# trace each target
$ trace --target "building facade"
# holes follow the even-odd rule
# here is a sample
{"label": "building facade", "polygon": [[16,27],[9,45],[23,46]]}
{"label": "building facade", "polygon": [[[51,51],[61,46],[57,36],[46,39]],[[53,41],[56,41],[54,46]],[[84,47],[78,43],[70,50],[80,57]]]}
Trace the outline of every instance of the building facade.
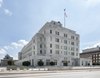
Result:
{"label": "building facade", "polygon": [[38,61],[42,60],[43,61],[45,66],[49,66],[50,64],[50,62],[54,62],[56,66],[61,66],[65,65],[65,61],[67,64],[67,65],[72,66],[77,64],[75,62],[78,58],[79,60],[79,45],[80,43],[79,34],[76,34],[76,32],[72,30],[68,29],[64,27],[61,26],[63,25],[59,22],[51,21],[52,22],[47,22],[40,30],[39,32],[35,34],[29,43],[25,46],[23,48],[19,54],[18,53],[19,57],[19,61],[16,62],[17,65],[22,65],[22,62],[25,61],[30,61],[32,67],[33,66],[38,66]]}
{"label": "building facade", "polygon": [[13,61],[13,57],[10,57],[8,54],[6,55],[5,56],[2,60],[1,58],[1,66],[8,66],[8,62],[11,61]]}
{"label": "building facade", "polygon": [[92,66],[92,59],[88,58],[80,58],[80,66]]}
{"label": "building facade", "polygon": [[83,53],[80,54],[80,57],[83,58],[88,58],[92,59],[92,64],[95,65],[100,65],[100,47],[96,46],[98,47],[92,48],[91,48],[83,50]]}

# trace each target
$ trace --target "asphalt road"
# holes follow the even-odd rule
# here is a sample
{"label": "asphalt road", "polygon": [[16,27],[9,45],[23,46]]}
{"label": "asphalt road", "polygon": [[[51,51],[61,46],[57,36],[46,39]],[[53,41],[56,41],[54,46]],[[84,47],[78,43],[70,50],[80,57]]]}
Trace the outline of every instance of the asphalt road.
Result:
{"label": "asphalt road", "polygon": [[25,72],[21,73],[0,73],[0,78],[100,78],[100,71],[95,71],[91,70],[93,71],[63,71],[51,72],[47,72],[41,73],[35,72],[37,73],[33,72],[29,73],[30,72],[24,73]]}

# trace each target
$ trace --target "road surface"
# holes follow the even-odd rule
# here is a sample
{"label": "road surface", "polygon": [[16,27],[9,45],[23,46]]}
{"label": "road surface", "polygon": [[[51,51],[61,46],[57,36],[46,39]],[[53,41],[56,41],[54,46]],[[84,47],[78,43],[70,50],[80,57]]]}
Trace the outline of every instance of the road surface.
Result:
{"label": "road surface", "polygon": [[36,72],[27,72],[23,73],[25,72],[21,73],[15,73],[14,71],[14,73],[10,71],[10,73],[0,73],[0,78],[100,78],[100,71],[95,71],[91,70],[93,71],[57,71],[53,72],[55,71],[51,72],[44,72],[42,73],[38,72],[40,73]]}

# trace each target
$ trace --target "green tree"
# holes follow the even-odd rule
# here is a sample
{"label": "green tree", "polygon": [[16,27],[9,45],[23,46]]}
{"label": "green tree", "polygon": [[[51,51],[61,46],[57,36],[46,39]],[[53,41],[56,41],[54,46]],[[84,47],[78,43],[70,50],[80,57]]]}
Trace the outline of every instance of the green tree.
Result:
{"label": "green tree", "polygon": [[44,64],[45,63],[41,60],[38,61],[38,66],[43,66]]}
{"label": "green tree", "polygon": [[30,66],[30,62],[29,61],[25,61],[21,64],[24,66]]}
{"label": "green tree", "polygon": [[55,64],[55,62],[51,61],[50,64],[52,66],[56,65]]}

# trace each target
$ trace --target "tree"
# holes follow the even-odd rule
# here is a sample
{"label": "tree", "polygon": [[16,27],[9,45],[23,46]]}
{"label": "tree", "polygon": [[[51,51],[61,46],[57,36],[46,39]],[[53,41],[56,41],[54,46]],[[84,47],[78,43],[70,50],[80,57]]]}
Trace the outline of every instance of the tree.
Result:
{"label": "tree", "polygon": [[55,64],[55,62],[51,61],[50,64],[52,66],[56,65]]}
{"label": "tree", "polygon": [[30,66],[30,62],[29,61],[25,61],[21,64],[24,66]]}
{"label": "tree", "polygon": [[39,61],[38,62],[38,66],[43,66],[44,64],[45,63],[41,60]]}

